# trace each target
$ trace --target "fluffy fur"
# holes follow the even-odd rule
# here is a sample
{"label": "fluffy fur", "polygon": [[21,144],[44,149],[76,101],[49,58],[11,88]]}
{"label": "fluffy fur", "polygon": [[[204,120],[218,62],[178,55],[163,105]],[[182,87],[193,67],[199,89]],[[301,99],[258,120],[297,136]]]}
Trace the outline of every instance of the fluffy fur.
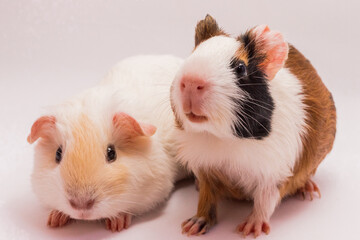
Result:
{"label": "fluffy fur", "polygon": [[[50,108],[46,115],[56,120],[48,137],[40,136],[35,149],[35,159],[32,180],[33,189],[40,200],[51,209],[59,211],[75,219],[88,219],[115,218],[122,214],[139,215],[149,210],[167,198],[173,187],[175,180],[181,178],[182,171],[173,159],[174,153],[172,136],[174,128],[174,121],[169,102],[169,88],[176,72],[183,60],[169,56],[140,56],[130,58],[121,62],[113,68],[99,85],[86,91],[64,103]],[[126,113],[139,122],[154,125],[157,129],[155,135],[151,136],[156,128],[150,127],[147,135],[134,138],[124,137],[124,128],[134,126],[133,121],[126,125],[114,125],[114,116],[119,113]],[[80,210],[72,207],[68,200],[78,199],[95,199],[94,206],[87,210]],[[106,162],[106,149],[109,144],[115,144],[117,153],[117,159],[111,163]],[[55,151],[62,146],[63,157],[58,165],[55,161]],[[33,130],[38,128],[35,123]],[[57,213],[49,216],[56,217]],[[49,219],[50,226],[53,220]]]}
{"label": "fluffy fur", "polygon": [[[268,223],[269,219],[277,205],[283,197],[305,186],[321,161],[330,150],[334,141],[335,125],[335,109],[329,93],[312,67],[303,56],[293,54],[289,55],[288,64],[284,65],[288,55],[288,46],[280,33],[272,31],[266,26],[260,26],[235,39],[224,34],[212,17],[208,16],[199,22],[195,36],[204,36],[205,39],[197,39],[195,51],[185,60],[172,85],[171,98],[173,110],[178,124],[178,152],[177,157],[181,163],[193,171],[199,180],[200,192],[198,210],[197,214],[183,224],[183,230],[189,234],[205,233],[216,221],[216,204],[220,196],[228,196],[238,198],[249,198],[254,200],[253,211],[239,228],[246,235],[253,231],[256,237],[263,231],[268,233],[270,229]],[[201,79],[211,86],[207,91],[201,93],[203,98],[202,112],[208,120],[200,123],[191,121],[183,111],[181,82],[185,75],[187,79],[192,76]],[[262,126],[261,121],[247,115],[247,111],[262,115],[262,107],[270,113],[266,118],[271,127],[265,128],[268,132],[260,137],[252,134],[252,125],[238,117],[250,118]],[[245,80],[234,71],[233,61],[245,63],[249,71]],[[321,134],[323,143],[321,148],[309,145],[310,139],[317,139]],[[313,110],[324,106],[330,107],[322,110],[324,114],[328,110],[331,114],[320,115],[317,109],[313,115]],[[261,100],[254,99],[255,93],[270,96]],[[238,128],[249,131],[249,135],[238,134]],[[314,121],[322,124],[316,124],[316,130],[308,125]],[[266,88],[256,88],[256,84],[266,84]],[[257,78],[266,79],[257,83]],[[206,34],[199,34],[205,28]],[[311,86],[312,80],[317,85]],[[316,96],[315,92],[323,93]],[[255,92],[249,95],[249,90]],[[247,101],[254,105],[245,104]]]}
{"label": "fluffy fur", "polygon": [[[249,194],[253,188],[257,185],[257,179],[263,179],[272,182],[276,179],[284,180],[291,175],[291,170],[300,154],[302,150],[301,136],[305,129],[305,112],[303,108],[302,97],[302,88],[298,80],[286,69],[282,69],[272,83],[270,87],[271,94],[274,98],[276,107],[273,114],[273,130],[268,137],[260,141],[255,139],[241,138],[236,138],[230,130],[230,137],[218,137],[203,130],[204,126],[199,126],[198,131],[190,131],[184,123],[185,131],[178,130],[180,149],[178,156],[181,162],[196,172],[202,168],[212,168],[221,169],[227,171],[234,181],[239,181]],[[224,132],[228,129],[232,122],[228,122],[224,127]],[[190,123],[194,129],[196,125]],[[226,104],[221,108],[226,109]],[[183,122],[188,122],[185,118]]]}

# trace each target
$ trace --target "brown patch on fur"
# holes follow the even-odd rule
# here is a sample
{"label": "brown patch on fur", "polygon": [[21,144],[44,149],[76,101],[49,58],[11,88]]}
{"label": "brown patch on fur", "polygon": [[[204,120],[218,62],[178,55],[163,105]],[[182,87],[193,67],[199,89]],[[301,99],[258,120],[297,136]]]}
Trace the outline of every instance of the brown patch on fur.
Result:
{"label": "brown patch on fur", "polygon": [[210,16],[211,15],[206,15],[205,19],[199,21],[196,27],[195,32],[195,48],[202,42],[212,37],[222,35],[228,36],[218,25],[215,19]]}
{"label": "brown patch on fur", "polygon": [[198,173],[197,178],[199,182],[199,197],[197,217],[204,217],[207,222],[211,225],[216,224],[216,211],[217,201],[219,197],[224,197],[237,199],[241,200],[246,198],[241,189],[241,188],[232,183],[228,177],[223,173],[215,169],[206,169],[208,170],[203,170]]}
{"label": "brown patch on fur", "polygon": [[238,186],[229,179],[227,175],[220,171],[215,169],[209,169],[203,174],[203,177],[206,177],[208,182],[210,182],[213,189],[219,194],[225,197],[241,200],[245,198],[245,196],[243,192],[239,186]]}
{"label": "brown patch on fur", "polygon": [[336,110],[332,96],[311,64],[298,50],[291,45],[289,45],[289,54],[285,67],[289,69],[291,73],[295,75],[302,83],[304,91],[304,103],[306,107],[307,118],[306,122],[307,126],[307,134],[302,137],[303,151],[293,170],[293,176],[289,178],[287,182],[280,186],[280,193],[282,197],[293,194],[300,188],[304,186],[309,178],[314,175],[318,166],[329,152],[332,149],[336,131]]}
{"label": "brown patch on fur", "polygon": [[212,183],[206,176],[206,175],[202,173],[198,175],[199,187],[199,197],[197,215],[199,217],[204,217],[206,222],[211,226],[215,224],[217,220],[216,217],[217,196],[216,189],[213,188]]}

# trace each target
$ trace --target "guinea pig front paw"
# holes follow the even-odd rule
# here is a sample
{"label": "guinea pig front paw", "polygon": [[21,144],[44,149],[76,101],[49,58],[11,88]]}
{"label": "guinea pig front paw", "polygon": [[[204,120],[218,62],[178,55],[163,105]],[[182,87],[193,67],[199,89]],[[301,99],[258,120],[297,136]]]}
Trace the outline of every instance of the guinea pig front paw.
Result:
{"label": "guinea pig front paw", "polygon": [[210,229],[211,225],[208,221],[206,221],[204,217],[199,217],[195,216],[189,219],[188,219],[182,223],[182,232],[183,234],[187,234],[188,236],[193,235],[200,235],[204,234]]}
{"label": "guinea pig front paw", "polygon": [[70,222],[71,219],[70,216],[63,213],[57,210],[52,210],[48,218],[47,226],[54,228],[61,227],[65,225]]}
{"label": "guinea pig front paw", "polygon": [[270,230],[270,227],[268,222],[264,220],[259,217],[253,216],[255,215],[250,215],[247,219],[247,220],[240,224],[237,228],[238,231],[243,233],[243,236],[247,236],[251,233],[252,233],[253,231],[255,239],[257,237],[263,232],[267,234],[269,234]]}
{"label": "guinea pig front paw", "polygon": [[126,229],[130,226],[132,218],[132,215],[123,213],[122,213],[115,217],[105,219],[105,225],[107,230],[111,230],[113,232],[117,231],[119,232],[124,229]]}

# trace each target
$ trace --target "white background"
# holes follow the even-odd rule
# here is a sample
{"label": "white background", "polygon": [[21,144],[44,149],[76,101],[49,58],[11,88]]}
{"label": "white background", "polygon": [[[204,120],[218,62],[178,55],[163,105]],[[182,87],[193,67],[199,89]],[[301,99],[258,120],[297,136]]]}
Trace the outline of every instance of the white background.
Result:
{"label": "white background", "polygon": [[[40,116],[43,107],[57,103],[97,83],[112,65],[125,57],[140,54],[170,54],[185,57],[189,55],[193,47],[194,26],[209,12],[227,32],[236,35],[255,25],[265,23],[284,33],[285,37],[309,58],[334,96],[338,112],[338,131],[334,149],[320,166],[314,179],[321,189],[322,198],[311,201],[301,201],[297,196],[283,201],[272,217],[270,235],[258,239],[359,239],[360,193],[359,128],[360,116],[360,97],[359,58],[360,54],[359,5],[354,1],[307,0],[297,1],[169,1],[139,1],[79,0],[75,1],[57,0],[0,0],[0,217],[0,239],[188,239],[181,234],[180,223],[195,213],[197,204],[197,193],[190,182],[179,184],[168,202],[161,207],[135,220],[129,229],[120,233],[112,233],[105,230],[103,225],[97,222],[77,222],[63,228],[54,230],[46,227],[48,211],[39,204],[31,190],[30,182],[33,160],[33,148],[27,144],[26,137],[34,120]],[[240,239],[234,229],[251,211],[251,203],[223,201],[219,208],[219,224],[199,239]]]}

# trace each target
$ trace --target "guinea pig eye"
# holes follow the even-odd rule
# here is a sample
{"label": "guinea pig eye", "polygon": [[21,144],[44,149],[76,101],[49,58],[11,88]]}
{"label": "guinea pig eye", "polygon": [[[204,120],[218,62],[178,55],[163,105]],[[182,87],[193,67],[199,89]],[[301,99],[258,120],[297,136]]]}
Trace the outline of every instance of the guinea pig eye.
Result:
{"label": "guinea pig eye", "polygon": [[62,147],[61,146],[57,149],[56,153],[55,158],[56,163],[60,163],[60,162],[62,158]]}
{"label": "guinea pig eye", "polygon": [[247,73],[246,67],[244,63],[240,62],[242,63],[239,63],[235,70],[237,71],[235,72],[239,75],[237,76],[245,76]]}
{"label": "guinea pig eye", "polygon": [[114,145],[108,145],[106,152],[106,157],[108,162],[112,162],[116,160],[117,154],[116,156],[116,151]]}

